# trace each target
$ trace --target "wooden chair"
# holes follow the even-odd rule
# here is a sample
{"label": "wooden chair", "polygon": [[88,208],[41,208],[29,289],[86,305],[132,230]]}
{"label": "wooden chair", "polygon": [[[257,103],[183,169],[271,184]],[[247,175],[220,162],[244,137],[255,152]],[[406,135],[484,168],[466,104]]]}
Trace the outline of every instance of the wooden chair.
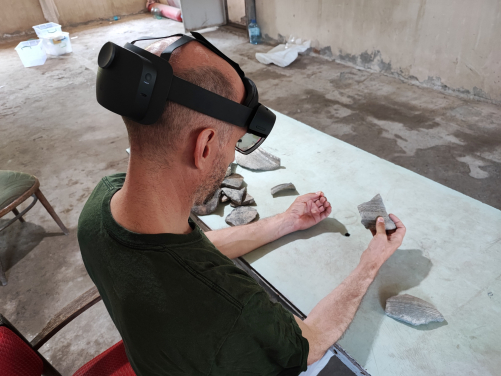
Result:
{"label": "wooden chair", "polygon": [[[15,217],[0,228],[0,232],[18,220],[22,223],[24,223],[23,215],[27,213],[35,204],[39,200],[62,230],[65,235],[68,235],[68,230],[64,225],[50,204],[42,193],[39,188],[40,184],[38,179],[34,176],[25,173],[6,170],[0,170],[0,218],[10,212],[14,213]],[[30,197],[34,198],[30,205],[20,213],[16,208]],[[7,280],[0,260],[0,283],[6,286]]]}
{"label": "wooden chair", "polygon": [[[35,338],[30,342],[10,323],[0,314],[0,374],[12,376],[62,376],[41,354],[37,351],[59,331],[79,315],[101,300],[97,288],[93,287],[69,304],[56,314]],[[125,349],[122,341],[119,342],[81,367],[73,376],[136,376],[126,356]]]}

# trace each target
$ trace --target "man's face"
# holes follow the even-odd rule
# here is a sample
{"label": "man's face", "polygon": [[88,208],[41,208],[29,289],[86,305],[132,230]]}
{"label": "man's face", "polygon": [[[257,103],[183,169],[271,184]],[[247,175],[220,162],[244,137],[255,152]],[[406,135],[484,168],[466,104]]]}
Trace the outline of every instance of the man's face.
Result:
{"label": "man's face", "polygon": [[221,148],[214,160],[213,168],[206,177],[203,182],[197,190],[195,194],[194,205],[200,205],[210,199],[214,193],[219,187],[224,179],[228,166],[233,162],[235,154],[235,146],[238,141],[247,131],[243,128],[232,126],[231,131],[232,132],[229,137],[229,141]]}

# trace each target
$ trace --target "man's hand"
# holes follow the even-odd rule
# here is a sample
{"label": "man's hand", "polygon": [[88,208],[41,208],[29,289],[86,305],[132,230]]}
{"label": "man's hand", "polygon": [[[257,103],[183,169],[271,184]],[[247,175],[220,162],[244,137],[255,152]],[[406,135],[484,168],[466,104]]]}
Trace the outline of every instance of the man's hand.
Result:
{"label": "man's hand", "polygon": [[361,256],[361,263],[374,268],[378,270],[383,264],[401,245],[406,232],[406,229],[402,222],[393,214],[389,214],[390,217],[397,226],[396,230],[388,231],[385,230],[385,225],[383,217],[378,217],[376,224],[376,230],[371,230],[373,237],[367,249]]}
{"label": "man's hand", "polygon": [[265,218],[253,223],[243,226],[237,226],[214,231],[207,232],[206,234],[210,241],[224,254],[230,258],[234,258],[239,257],[249,252],[292,232],[309,228],[327,217],[331,212],[332,208],[322,192],[317,192],[303,195],[296,198],[296,199],[287,211],[271,217]]}
{"label": "man's hand", "polygon": [[332,208],[326,197],[324,196],[323,192],[316,192],[303,195],[297,197],[290,207],[286,211],[284,214],[284,219],[285,223],[288,228],[288,232],[292,232],[309,228],[326,218],[331,213]]}
{"label": "man's hand", "polygon": [[300,327],[303,335],[309,343],[308,365],[320,359],[331,345],[338,341],[353,319],[364,295],[376,276],[379,269],[382,265],[396,250],[401,245],[406,229],[402,222],[395,215],[390,214],[391,219],[395,222],[397,229],[391,233],[386,233],[384,221],[377,221],[374,236],[367,249],[362,254],[360,263],[350,275],[335,289],[315,306],[306,319],[302,321],[296,317],[296,321]]}

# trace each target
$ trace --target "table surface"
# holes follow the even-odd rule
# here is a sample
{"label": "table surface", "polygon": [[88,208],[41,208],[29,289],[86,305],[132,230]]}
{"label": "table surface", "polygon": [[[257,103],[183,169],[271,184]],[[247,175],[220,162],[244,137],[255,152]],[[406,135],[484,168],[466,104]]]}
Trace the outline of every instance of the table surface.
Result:
{"label": "table surface", "polygon": [[[330,217],[312,228],[286,236],[246,255],[245,259],[299,309],[306,314],[354,269],[371,238],[371,233],[361,225],[357,205],[380,193],[388,210],[398,215],[407,227],[407,234],[401,247],[384,265],[364,298],[352,324],[338,343],[373,376],[392,375],[501,375],[501,326],[498,321],[501,314],[501,211],[359,149],[276,112],[277,120],[274,130],[262,147],[282,159],[282,168],[276,171],[254,172],[238,166],[236,171],[244,176],[249,192],[255,199],[260,217],[265,218],[285,211],[298,194],[272,197],[269,189],[277,184],[293,182],[299,194],[323,190],[333,207]],[[445,322],[413,327],[384,316],[386,298],[406,292],[434,304],[446,318]],[[200,218],[212,229],[227,227],[224,218],[233,210],[228,204],[219,206],[215,213]],[[350,237],[343,236],[346,231],[350,233]]]}

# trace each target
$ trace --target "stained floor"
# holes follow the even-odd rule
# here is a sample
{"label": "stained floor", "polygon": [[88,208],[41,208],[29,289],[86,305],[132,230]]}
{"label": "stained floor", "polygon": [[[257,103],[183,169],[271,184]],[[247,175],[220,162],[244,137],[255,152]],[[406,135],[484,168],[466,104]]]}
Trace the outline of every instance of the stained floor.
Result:
{"label": "stained floor", "polygon": [[[26,215],[26,224],[16,223],[0,234],[0,258],[7,271],[8,285],[0,288],[0,312],[31,340],[49,319],[68,303],[92,286],[81,259],[76,238],[78,216],[88,196],[102,176],[127,169],[126,149],[128,145],[125,129],[119,117],[101,108],[95,100],[95,83],[96,61],[100,46],[109,40],[122,44],[141,35],[167,35],[182,32],[182,26],[174,21],[153,19],[145,14],[113,22],[103,21],[66,29],[72,38],[73,54],[49,58],[43,66],[24,69],[14,49],[19,40],[0,43],[0,169],[18,170],[34,174],[40,179],[41,189],[70,230],[70,236],[64,236],[39,203]],[[287,68],[262,65],[255,60],[254,53],[269,50],[269,46],[254,46],[247,43],[245,36],[237,29],[223,28],[204,35],[240,65],[258,87],[262,103],[324,132],[501,210],[501,108],[495,105],[444,94],[431,89],[414,86],[395,78],[360,70],[315,56],[301,56]],[[70,375],[86,362],[118,341],[119,336],[101,302],[79,317],[44,346],[41,352],[65,375]],[[322,374],[340,375],[348,373],[334,361]]]}

